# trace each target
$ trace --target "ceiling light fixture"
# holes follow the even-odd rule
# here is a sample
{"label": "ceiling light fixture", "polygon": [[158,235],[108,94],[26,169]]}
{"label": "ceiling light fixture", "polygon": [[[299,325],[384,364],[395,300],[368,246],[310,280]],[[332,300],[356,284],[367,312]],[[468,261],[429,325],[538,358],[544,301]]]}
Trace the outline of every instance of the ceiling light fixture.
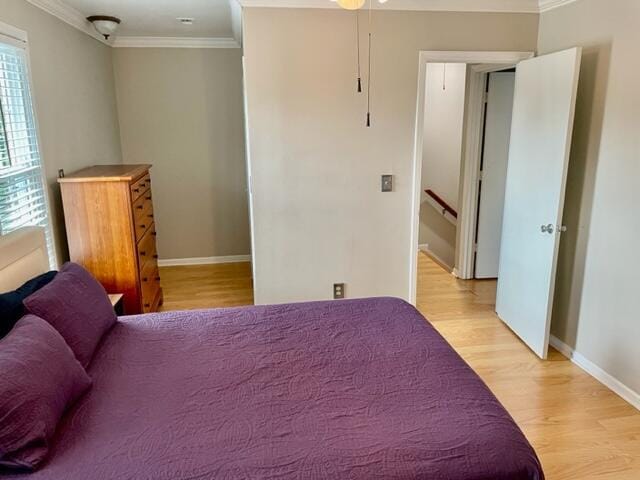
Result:
{"label": "ceiling light fixture", "polygon": [[[357,10],[362,8],[366,2],[366,0],[330,0],[331,2],[336,3],[342,8],[348,10]],[[378,4],[385,4],[389,0],[378,0]]]}
{"label": "ceiling light fixture", "polygon": [[177,19],[181,24],[189,26],[194,24],[195,20],[195,18],[189,17],[178,17]]}
{"label": "ceiling light fixture", "polygon": [[108,40],[111,35],[115,32],[121,22],[119,18],[112,16],[100,15],[88,16],[87,20],[93,24],[95,29],[101,34]]}
{"label": "ceiling light fixture", "polygon": [[337,0],[338,5],[344,9],[349,10],[357,10],[363,7],[365,2],[365,0]]}

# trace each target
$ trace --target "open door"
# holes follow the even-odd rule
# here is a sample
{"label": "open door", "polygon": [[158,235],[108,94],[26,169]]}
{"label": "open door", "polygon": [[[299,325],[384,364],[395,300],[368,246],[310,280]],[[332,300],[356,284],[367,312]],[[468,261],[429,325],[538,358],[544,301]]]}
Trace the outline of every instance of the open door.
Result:
{"label": "open door", "polygon": [[506,175],[508,161],[510,136],[514,95],[515,73],[510,72],[489,73],[486,109],[481,173],[480,194],[477,224],[477,242],[474,277],[478,279],[498,278],[500,248],[503,216]]}
{"label": "open door", "polygon": [[496,308],[498,316],[541,358],[547,357],[552,306],[568,164],[571,141],[581,54],[580,47],[523,61],[517,66],[512,120],[511,138],[507,173]]}

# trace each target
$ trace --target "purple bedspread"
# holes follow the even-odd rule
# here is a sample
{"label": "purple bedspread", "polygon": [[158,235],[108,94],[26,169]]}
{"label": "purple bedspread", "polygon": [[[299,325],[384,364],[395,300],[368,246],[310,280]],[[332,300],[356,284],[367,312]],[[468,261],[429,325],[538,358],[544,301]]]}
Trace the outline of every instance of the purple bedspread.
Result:
{"label": "purple bedspread", "polygon": [[537,457],[518,427],[476,374],[465,363],[412,306],[398,299],[373,299],[156,314],[122,318],[106,338],[89,368],[94,388],[67,414],[57,433],[48,463],[29,480],[140,480],[323,479],[540,480],[544,477]]}

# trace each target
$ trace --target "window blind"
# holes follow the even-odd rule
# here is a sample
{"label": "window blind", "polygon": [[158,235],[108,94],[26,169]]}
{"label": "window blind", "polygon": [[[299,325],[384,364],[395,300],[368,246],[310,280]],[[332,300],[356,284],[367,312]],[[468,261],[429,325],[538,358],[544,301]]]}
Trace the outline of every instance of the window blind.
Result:
{"label": "window blind", "polygon": [[45,228],[51,266],[55,265],[55,257],[40,155],[26,59],[25,49],[0,42],[0,235],[6,234],[25,226],[41,226]]}

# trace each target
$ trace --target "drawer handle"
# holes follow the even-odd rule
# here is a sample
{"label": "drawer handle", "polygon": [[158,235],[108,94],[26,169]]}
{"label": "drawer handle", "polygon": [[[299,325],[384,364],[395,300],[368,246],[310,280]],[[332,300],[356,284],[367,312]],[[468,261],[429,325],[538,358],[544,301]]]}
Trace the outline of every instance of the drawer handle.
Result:
{"label": "drawer handle", "polygon": [[151,200],[153,198],[150,196],[144,198],[147,200]]}
{"label": "drawer handle", "polygon": [[141,251],[140,254],[142,256],[146,256],[146,251]]}
{"label": "drawer handle", "polygon": [[148,282],[148,277],[143,277],[142,281],[144,282]]}
{"label": "drawer handle", "polygon": [[158,276],[156,277],[155,278],[156,281],[160,281],[160,277]]}
{"label": "drawer handle", "polygon": [[138,188],[137,188],[133,190],[135,193],[139,193],[140,189]]}
{"label": "drawer handle", "polygon": [[143,188],[146,186],[146,183],[143,183],[139,185],[142,189]]}
{"label": "drawer handle", "polygon": [[152,214],[148,214],[147,217],[150,218],[154,218],[154,215]]}
{"label": "drawer handle", "polygon": [[147,309],[148,308],[151,306],[149,303],[145,303],[144,305]]}
{"label": "drawer handle", "polygon": [[157,232],[153,231],[155,232],[152,232],[153,237],[154,236],[157,236]]}
{"label": "drawer handle", "polygon": [[154,259],[158,259],[160,257],[156,254],[154,255],[153,256]]}
{"label": "drawer handle", "polygon": [[141,224],[140,227],[141,228],[145,229],[146,227],[146,225],[145,224]]}
{"label": "drawer handle", "polygon": [[140,205],[136,207],[137,209],[142,210],[143,209],[143,205]]}

